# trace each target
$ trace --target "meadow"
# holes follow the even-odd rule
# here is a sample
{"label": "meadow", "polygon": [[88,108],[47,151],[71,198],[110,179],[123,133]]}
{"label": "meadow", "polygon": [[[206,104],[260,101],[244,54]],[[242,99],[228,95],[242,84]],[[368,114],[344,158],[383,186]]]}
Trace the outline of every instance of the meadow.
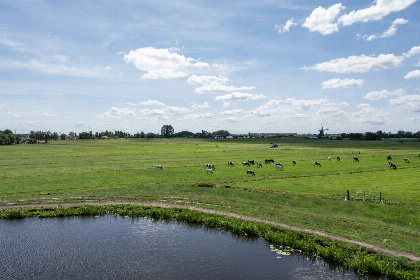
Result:
{"label": "meadow", "polygon": [[[0,205],[92,201],[150,201],[192,205],[231,212],[322,231],[357,240],[369,242],[389,249],[407,251],[420,257],[420,142],[415,139],[398,143],[391,139],[376,141],[364,141],[286,138],[282,139],[139,139],[56,141],[43,145],[26,145],[0,146]],[[383,203],[353,200],[345,201],[346,190],[354,191],[381,192]],[[253,160],[263,163],[263,168],[242,166],[242,161]],[[272,159],[283,164],[285,170],[277,171],[274,164],[264,164],[265,159]],[[205,163],[215,164],[214,175],[206,174]],[[398,169],[389,169],[387,156],[391,156]],[[246,176],[247,169],[253,169],[257,176]],[[278,144],[279,148],[269,148],[272,141]],[[234,161],[235,167],[228,167],[227,161]],[[321,162],[321,167],[312,166],[314,161]],[[163,165],[163,170],[154,169],[156,164]],[[353,162],[354,155],[359,158],[361,162]],[[403,162],[406,157],[410,159],[410,163]],[[295,167],[292,163],[293,159],[297,162]],[[335,160],[338,155],[342,161]]]}

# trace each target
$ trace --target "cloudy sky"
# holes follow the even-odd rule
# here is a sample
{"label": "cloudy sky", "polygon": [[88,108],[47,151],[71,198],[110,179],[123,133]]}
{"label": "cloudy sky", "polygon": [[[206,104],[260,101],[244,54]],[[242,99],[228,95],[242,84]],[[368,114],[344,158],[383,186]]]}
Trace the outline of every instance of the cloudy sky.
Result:
{"label": "cloudy sky", "polygon": [[57,132],[119,130],[131,132],[159,132],[162,125],[172,124],[176,132],[226,129],[233,133],[262,132],[282,132],[315,133],[322,123],[331,132],[351,132],[408,130],[415,132],[420,130],[420,0],[337,1],[287,0],[189,1],[185,0],[101,1],[5,1],[0,1],[0,129],[9,128],[23,134],[32,130],[49,130]]}

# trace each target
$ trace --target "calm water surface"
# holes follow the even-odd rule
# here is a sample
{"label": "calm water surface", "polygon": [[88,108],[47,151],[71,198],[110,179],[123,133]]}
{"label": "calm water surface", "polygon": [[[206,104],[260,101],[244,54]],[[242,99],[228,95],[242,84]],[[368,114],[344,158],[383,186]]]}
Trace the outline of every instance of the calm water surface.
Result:
{"label": "calm water surface", "polygon": [[289,256],[283,256],[273,252],[265,242],[259,239],[253,240],[236,237],[229,233],[191,226],[175,222],[159,222],[143,218],[129,218],[107,215],[99,217],[35,218],[7,221],[0,220],[0,279],[7,279],[217,279],[361,279],[352,271],[332,267],[318,259],[309,259],[301,254],[293,254]]}

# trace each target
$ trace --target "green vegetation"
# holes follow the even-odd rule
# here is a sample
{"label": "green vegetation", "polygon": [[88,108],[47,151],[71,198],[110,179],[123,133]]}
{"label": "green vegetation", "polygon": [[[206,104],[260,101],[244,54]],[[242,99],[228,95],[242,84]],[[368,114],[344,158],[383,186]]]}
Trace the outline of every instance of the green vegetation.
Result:
{"label": "green vegetation", "polygon": [[238,235],[263,238],[268,243],[277,246],[288,246],[300,250],[311,255],[319,256],[334,263],[341,264],[349,268],[353,268],[360,274],[372,273],[386,276],[390,279],[420,279],[420,269],[419,265],[400,258],[394,258],[380,254],[365,248],[357,248],[356,246],[337,241],[332,241],[326,238],[288,230],[260,223],[251,222],[223,216],[210,214],[205,214],[193,211],[182,209],[163,209],[148,207],[120,205],[121,206],[107,206],[103,207],[97,206],[64,207],[40,209],[7,210],[0,212],[0,218],[7,219],[29,217],[58,217],[78,215],[95,215],[114,214],[132,217],[150,217],[154,219],[171,219],[188,223],[201,224],[208,227],[226,230]]}
{"label": "green vegetation", "polygon": [[[16,145],[0,147],[0,204],[50,203],[88,201],[151,201],[192,205],[231,212],[322,231],[357,240],[369,242],[389,249],[408,251],[420,257],[420,156],[420,142],[415,139],[406,139],[401,143],[391,139],[369,141],[284,138],[280,139],[140,139],[51,141],[46,145]],[[358,191],[381,192],[384,203],[344,200],[347,190]],[[272,159],[283,164],[285,171],[276,171],[274,164],[264,164],[265,159]],[[263,162],[263,168],[241,166],[243,161]],[[204,163],[215,164],[214,175],[205,174]],[[392,161],[399,169],[393,170],[388,167],[387,155],[393,157]],[[255,170],[255,177],[245,175],[248,169]],[[313,161],[319,161],[323,167],[313,167]],[[270,148],[270,142],[278,143],[279,148]],[[161,164],[164,170],[155,170],[155,164]],[[235,167],[227,167],[227,161],[235,162]],[[354,156],[359,157],[360,162],[352,162]],[[411,163],[405,163],[403,158],[409,158]],[[293,159],[298,163],[295,167],[292,163]],[[338,155],[342,161],[335,160]]]}

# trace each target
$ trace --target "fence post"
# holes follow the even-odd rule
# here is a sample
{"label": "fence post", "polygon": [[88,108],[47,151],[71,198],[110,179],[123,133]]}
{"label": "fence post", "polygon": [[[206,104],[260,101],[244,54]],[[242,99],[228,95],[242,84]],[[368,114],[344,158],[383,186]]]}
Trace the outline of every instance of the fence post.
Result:
{"label": "fence post", "polygon": [[349,190],[347,190],[347,200],[350,200],[350,197]]}
{"label": "fence post", "polygon": [[381,193],[380,191],[379,203],[382,203],[381,194]]}

